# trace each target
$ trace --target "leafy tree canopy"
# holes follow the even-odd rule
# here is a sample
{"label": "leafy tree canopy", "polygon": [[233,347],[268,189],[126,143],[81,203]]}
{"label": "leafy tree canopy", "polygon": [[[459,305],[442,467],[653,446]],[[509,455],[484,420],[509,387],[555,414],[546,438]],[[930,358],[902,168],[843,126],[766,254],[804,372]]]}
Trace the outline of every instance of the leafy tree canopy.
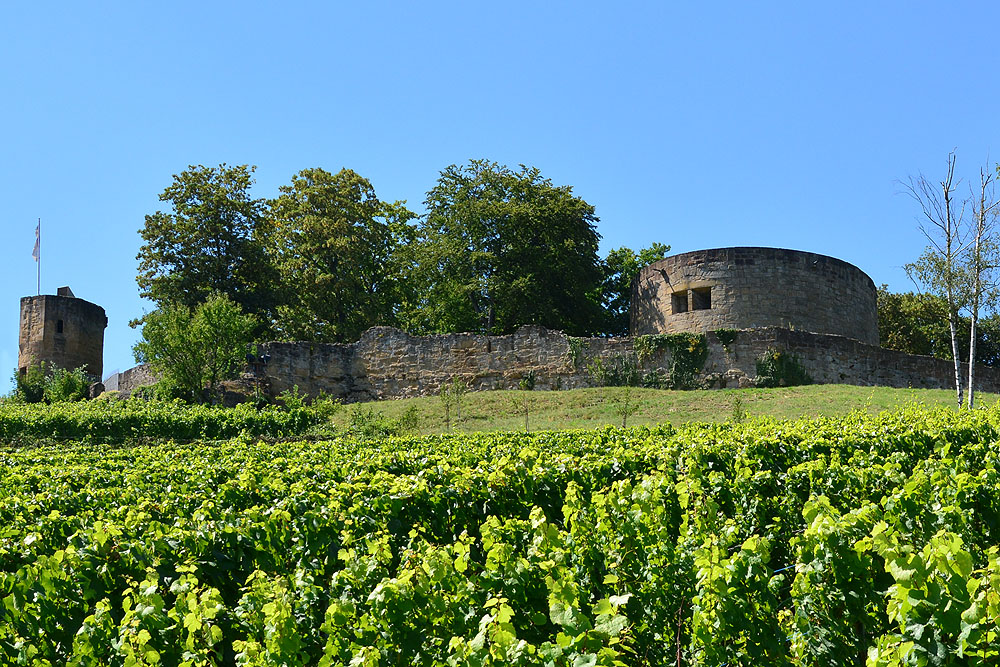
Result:
{"label": "leafy tree canopy", "polygon": [[145,217],[145,226],[140,232],[143,243],[137,256],[139,263],[138,283],[141,296],[151,299],[161,308],[172,305],[193,308],[214,293],[226,294],[245,311],[257,315],[262,323],[269,323],[273,304],[272,284],[275,276],[267,261],[260,238],[263,219],[264,201],[250,196],[254,167],[242,165],[232,167],[222,164],[217,167],[193,166],[173,177],[173,183],[162,192],[159,199],[170,204],[170,212],[159,211]]}
{"label": "leafy tree canopy", "polygon": [[[902,293],[891,293],[885,284],[878,289],[878,314],[880,339],[882,347],[910,353],[952,360],[953,356],[947,314],[947,301],[940,296],[910,292]],[[980,320],[977,330],[977,344],[976,355],[977,363],[989,366],[1000,366],[1000,318],[995,314]],[[959,317],[956,331],[960,358],[967,359],[969,348],[970,324],[968,317]]]}
{"label": "leafy tree canopy", "polygon": [[603,277],[601,292],[601,305],[605,314],[605,323],[602,333],[610,335],[628,335],[630,331],[630,309],[632,297],[632,287],[635,279],[642,268],[667,256],[671,246],[654,242],[650,247],[642,249],[638,253],[626,247],[611,250],[602,263]]}
{"label": "leafy tree canopy", "polygon": [[337,175],[315,167],[299,172],[271,205],[268,251],[280,277],[281,295],[276,324],[278,335],[283,339],[334,342],[354,341],[370,326],[396,324],[396,311],[407,285],[399,255],[400,246],[412,240],[415,230],[406,222],[415,216],[400,202],[390,203],[379,200],[370,182],[352,170],[342,169]]}
{"label": "leafy tree canopy", "polygon": [[427,211],[420,228],[421,240],[412,250],[411,261],[415,268],[415,297],[404,309],[406,324],[415,332],[481,331],[491,333],[509,333],[522,324],[538,324],[577,335],[591,333],[601,327],[601,312],[595,296],[600,291],[601,274],[594,207],[572,193],[572,187],[555,185],[535,168],[522,165],[517,171],[491,161],[475,160],[463,166],[452,165],[442,171],[436,185],[428,192],[425,203]]}
{"label": "leafy tree canopy", "polygon": [[244,363],[247,347],[251,343],[256,322],[253,316],[244,314],[238,305],[222,294],[213,294],[193,309],[179,304],[166,305],[146,315],[142,329],[142,339],[133,346],[136,362],[150,364],[153,370],[160,375],[167,394],[191,401],[201,401],[207,393],[210,399],[221,381],[235,376]]}

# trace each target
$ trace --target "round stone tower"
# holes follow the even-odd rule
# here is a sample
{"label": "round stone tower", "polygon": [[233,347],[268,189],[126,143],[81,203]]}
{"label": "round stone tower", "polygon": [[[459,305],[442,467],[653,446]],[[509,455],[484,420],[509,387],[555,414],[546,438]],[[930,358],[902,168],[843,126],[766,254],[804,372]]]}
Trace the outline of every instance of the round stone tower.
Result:
{"label": "round stone tower", "polygon": [[28,367],[43,361],[47,364],[67,369],[83,367],[88,375],[100,381],[103,368],[103,353],[104,331],[108,322],[104,309],[96,304],[75,297],[69,287],[60,287],[56,295],[29,296],[21,298],[18,367],[24,373]]}
{"label": "round stone tower", "polygon": [[631,326],[633,335],[685,332],[704,332],[721,328],[738,329],[775,327],[846,336],[875,346],[879,344],[875,285],[869,276],[855,266],[835,258],[808,252],[775,248],[734,247],[694,251],[665,258],[642,269],[633,287]]}

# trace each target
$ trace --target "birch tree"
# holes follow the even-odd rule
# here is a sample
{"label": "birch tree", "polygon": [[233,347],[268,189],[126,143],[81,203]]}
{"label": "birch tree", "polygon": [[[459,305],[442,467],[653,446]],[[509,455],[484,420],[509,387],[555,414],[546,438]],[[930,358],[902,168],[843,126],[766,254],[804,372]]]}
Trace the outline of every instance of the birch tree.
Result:
{"label": "birch tree", "polygon": [[921,208],[919,228],[929,244],[916,262],[905,265],[905,269],[910,277],[923,284],[927,290],[945,298],[954,364],[955,382],[958,408],[963,406],[963,391],[960,358],[957,339],[959,310],[966,304],[966,281],[963,275],[962,256],[966,249],[965,202],[954,198],[958,185],[954,177],[956,159],[953,152],[948,154],[946,176],[938,183],[931,183],[923,174],[909,178],[905,186],[908,194]]}
{"label": "birch tree", "polygon": [[972,235],[966,264],[969,281],[969,292],[970,342],[968,362],[968,409],[974,408],[975,389],[974,384],[976,353],[977,329],[981,307],[990,307],[995,303],[997,294],[997,284],[994,272],[998,264],[998,251],[995,237],[997,214],[1000,204],[997,200],[995,186],[996,172],[983,166],[980,170],[980,180],[978,189],[971,195],[972,215]]}

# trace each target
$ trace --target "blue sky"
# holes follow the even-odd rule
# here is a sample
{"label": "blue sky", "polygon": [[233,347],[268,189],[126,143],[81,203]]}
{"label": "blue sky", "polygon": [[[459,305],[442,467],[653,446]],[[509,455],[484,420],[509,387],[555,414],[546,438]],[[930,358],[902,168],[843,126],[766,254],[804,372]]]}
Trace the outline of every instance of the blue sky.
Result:
{"label": "blue sky", "polygon": [[189,164],[256,164],[256,194],[270,197],[300,169],[350,167],[371,180],[382,199],[405,199],[416,211],[442,168],[476,158],[536,166],[557,184],[566,184],[597,208],[603,249],[665,242],[677,252],[728,245],[778,246],[819,252],[848,260],[898,292],[911,287],[900,267],[920,254],[923,244],[915,225],[917,210],[896,181],[921,172],[939,179],[949,150],[958,149],[958,171],[968,180],[991,155],[999,159],[1000,53],[995,45],[999,3],[857,2],[673,3],[659,2],[432,2],[304,3],[222,2],[9,4],[0,23],[0,126],[4,135],[0,174],[0,370],[6,378],[16,365],[19,297],[35,293],[34,226],[42,218],[42,293],[68,283],[78,296],[105,306],[110,320],[105,343],[105,372],[132,366],[131,346],[139,333],[126,324],[151,306],[139,299],[134,278],[143,216],[162,207],[157,195]]}

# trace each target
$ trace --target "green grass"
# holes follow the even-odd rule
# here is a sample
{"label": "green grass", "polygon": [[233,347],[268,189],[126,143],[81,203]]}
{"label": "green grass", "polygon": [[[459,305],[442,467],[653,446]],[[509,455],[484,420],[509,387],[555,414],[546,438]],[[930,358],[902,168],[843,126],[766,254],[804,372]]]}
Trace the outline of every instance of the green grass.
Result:
{"label": "green grass", "polygon": [[[750,416],[770,416],[780,418],[843,415],[858,409],[873,413],[913,404],[955,407],[955,391],[835,385],[812,385],[786,388],[762,389],[678,391],[631,388],[631,400],[638,403],[638,411],[628,418],[628,426],[669,422],[676,425],[694,421],[719,422],[733,419],[734,411],[740,409]],[[581,389],[565,391],[499,391],[468,393],[463,398],[460,419],[452,406],[450,430],[460,432],[524,430],[524,411],[513,406],[514,400],[526,397],[529,403],[529,430],[592,428],[608,425],[621,425],[622,419],[615,409],[623,400],[627,389],[618,387]],[[443,400],[437,397],[421,397],[345,406],[335,420],[338,424],[346,422],[353,410],[372,408],[390,418],[397,418],[413,406],[418,416],[418,434],[431,434],[447,432]],[[978,393],[977,406],[993,405],[1000,401],[1000,395]]]}

